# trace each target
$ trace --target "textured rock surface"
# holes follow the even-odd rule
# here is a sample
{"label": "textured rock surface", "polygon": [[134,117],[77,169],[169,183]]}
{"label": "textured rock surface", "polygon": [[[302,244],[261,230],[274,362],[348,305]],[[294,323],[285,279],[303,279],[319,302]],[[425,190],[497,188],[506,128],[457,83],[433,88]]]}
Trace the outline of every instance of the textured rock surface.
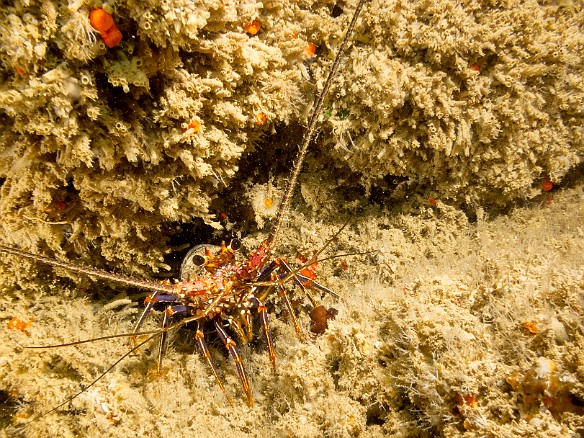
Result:
{"label": "textured rock surface", "polygon": [[[268,155],[273,143],[272,131],[286,137],[287,126],[304,124],[307,106],[326,76],[352,9],[343,3],[165,2],[108,3],[109,8],[125,39],[109,50],[88,22],[89,7],[79,2],[69,4],[44,1],[3,8],[0,41],[3,81],[0,91],[3,129],[0,139],[0,177],[4,178],[0,208],[6,242],[25,248],[56,252],[98,263],[101,255],[115,264],[160,267],[169,225],[198,219],[217,225],[217,211],[210,209],[211,200],[242,197],[230,182],[256,177],[238,171],[242,155],[257,149]],[[319,178],[339,176],[328,183],[387,197],[391,189],[394,201],[417,194],[471,210],[480,205],[505,205],[538,195],[546,178],[559,185],[569,171],[581,162],[583,153],[584,45],[581,4],[541,5],[530,1],[496,6],[486,2],[373,2],[365,12],[352,50],[323,113],[320,162],[313,168],[328,167]],[[261,164],[263,175],[287,175],[278,153]],[[263,23],[259,35],[246,34],[244,25],[257,18]],[[312,58],[305,52],[309,41],[318,45],[317,55]],[[295,144],[279,145],[291,155]],[[260,113],[267,117],[263,125],[256,122]],[[194,122],[199,132],[188,128]]]}
{"label": "textured rock surface", "polygon": [[[346,60],[321,117],[320,132],[303,169],[289,220],[276,249],[288,258],[320,248],[350,217],[351,222],[328,253],[370,252],[366,255],[319,264],[319,279],[343,298],[340,302],[324,296],[325,305],[340,310],[326,333],[311,342],[299,342],[277,297],[269,303],[279,371],[274,376],[261,341],[243,352],[252,379],[256,408],[246,408],[232,363],[217,347],[211,352],[235,401],[230,407],[195,349],[191,333],[184,329],[168,351],[163,376],[155,376],[155,347],[131,357],[70,405],[29,425],[27,436],[129,435],[330,436],[444,435],[567,436],[583,429],[584,380],[582,201],[584,8],[582,2],[537,3],[533,2],[371,1],[355,31],[355,45]],[[166,271],[170,253],[185,243],[218,243],[230,233],[243,233],[244,254],[264,240],[291,165],[310,105],[330,68],[355,2],[121,2],[99,3],[32,1],[0,7],[0,160],[1,243],[86,264],[144,276]],[[68,274],[2,255],[0,306],[0,375],[1,427],[43,412],[93,380],[130,347],[124,339],[50,350],[22,350],[22,345],[50,344],[131,331],[145,295],[133,290],[112,290],[88,279]],[[109,8],[124,39],[109,50],[87,20],[92,7]],[[261,33],[251,37],[243,27],[254,19],[262,21]],[[298,307],[303,328],[309,327],[306,302]],[[316,57],[305,53],[309,42],[317,45]],[[544,194],[542,185],[548,178],[554,189]],[[16,419],[11,418],[14,406],[21,407]]]}

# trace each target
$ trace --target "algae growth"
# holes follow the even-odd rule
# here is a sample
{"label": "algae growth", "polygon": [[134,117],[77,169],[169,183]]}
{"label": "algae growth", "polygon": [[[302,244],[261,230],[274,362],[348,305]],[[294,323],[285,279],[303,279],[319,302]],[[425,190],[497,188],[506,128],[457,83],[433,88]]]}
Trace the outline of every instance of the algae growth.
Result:
{"label": "algae growth", "polygon": [[[153,375],[155,351],[132,356],[70,405],[27,426],[27,436],[128,435],[334,436],[435,435],[572,436],[583,431],[583,202],[582,198],[584,9],[582,2],[439,1],[369,1],[355,31],[354,42],[321,117],[320,132],[305,166],[289,222],[278,245],[279,254],[290,256],[320,248],[350,216],[352,220],[329,253],[365,252],[369,254],[319,264],[319,280],[342,296],[340,301],[324,296],[325,304],[340,311],[323,336],[301,343],[277,301],[270,305],[279,371],[274,376],[261,343],[245,351],[245,362],[252,377],[256,408],[246,408],[232,364],[218,347],[212,353],[236,402],[229,406],[187,334],[176,337],[161,377]],[[3,127],[0,137],[2,244],[140,276],[162,275],[173,265],[171,254],[187,243],[217,243],[231,232],[242,232],[245,251],[258,246],[273,215],[268,199],[276,203],[290,168],[310,104],[326,77],[354,6],[354,1],[168,2],[18,2],[0,7],[0,115]],[[3,425],[15,424],[48,409],[96,377],[129,348],[125,340],[43,351],[22,350],[21,345],[56,343],[131,331],[143,295],[135,291],[108,292],[103,285],[58,271],[77,280],[75,284],[54,276],[51,270],[2,255],[0,398],[7,407]],[[110,49],[88,22],[91,9],[107,8],[124,38]],[[262,30],[253,36],[244,27],[257,18]],[[304,303],[298,303],[301,323],[309,327]],[[315,57],[305,51],[310,42],[318,47]]]}

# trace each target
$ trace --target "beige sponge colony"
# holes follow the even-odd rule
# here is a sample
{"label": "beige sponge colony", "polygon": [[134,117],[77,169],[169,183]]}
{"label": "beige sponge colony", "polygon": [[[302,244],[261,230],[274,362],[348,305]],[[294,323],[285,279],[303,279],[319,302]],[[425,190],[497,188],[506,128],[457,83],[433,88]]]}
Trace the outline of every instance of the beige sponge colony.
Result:
{"label": "beige sponge colony", "polygon": [[[8,242],[25,248],[62,249],[80,256],[95,244],[110,261],[130,260],[156,269],[163,251],[158,244],[165,241],[164,224],[200,220],[217,225],[217,213],[209,205],[217,196],[229,197],[231,180],[252,177],[236,173],[243,155],[254,150],[270,150],[272,132],[285,137],[288,127],[305,123],[307,109],[329,70],[353,6],[341,2],[193,2],[185,1],[104,3],[32,1],[1,9],[0,54],[3,79],[0,89],[0,108],[4,126],[0,138],[0,162],[2,227]],[[366,194],[390,192],[398,202],[412,194],[473,210],[479,206],[504,206],[539,195],[544,184],[561,185],[566,175],[581,162],[583,151],[583,42],[581,8],[570,2],[553,7],[520,2],[497,6],[476,2],[372,1],[357,28],[354,45],[322,113],[322,134],[314,148],[320,148],[321,178],[335,182],[338,175]],[[263,174],[285,176],[287,167],[276,159],[264,163]],[[112,23],[123,38],[111,46]],[[95,18],[97,29],[90,24],[90,14],[96,10],[104,12]]]}
{"label": "beige sponge colony", "polygon": [[[584,285],[582,167],[584,155],[584,8],[583,1],[369,0],[356,27],[353,47],[343,62],[323,110],[276,253],[294,259],[296,252],[311,256],[351,217],[351,221],[325,254],[367,253],[317,263],[318,280],[343,298],[322,297],[325,306],[339,312],[324,334],[301,343],[277,299],[268,301],[278,366],[274,375],[262,342],[243,351],[257,402],[253,411],[242,403],[228,404],[186,330],[168,350],[162,376],[149,375],[156,363],[155,348],[132,356],[70,404],[28,426],[27,436],[287,436],[291,437],[402,436],[584,436]],[[270,229],[314,98],[323,86],[355,6],[355,0],[147,0],[109,1],[24,0],[4,3],[0,8],[0,241],[4,245],[142,277],[169,270],[163,257],[173,250],[171,238],[181,224],[204,223],[218,230],[211,244],[220,244],[223,228],[242,237],[244,251],[258,246]],[[0,417],[0,427],[25,421],[75,394],[131,348],[125,338],[51,350],[22,350],[21,345],[55,344],[130,331],[140,313],[137,292],[125,290],[104,306],[99,284],[76,276],[76,282],[56,281],[51,270],[3,255],[0,259],[0,403],[9,407]],[[234,367],[219,347],[210,349],[234,401],[242,394]],[[304,330],[310,325],[307,301],[289,291]]]}

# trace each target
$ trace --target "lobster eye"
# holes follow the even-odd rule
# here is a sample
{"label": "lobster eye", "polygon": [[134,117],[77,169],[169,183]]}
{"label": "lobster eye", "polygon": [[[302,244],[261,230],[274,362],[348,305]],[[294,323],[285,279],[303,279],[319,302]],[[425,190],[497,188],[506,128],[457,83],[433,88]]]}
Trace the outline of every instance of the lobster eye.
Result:
{"label": "lobster eye", "polygon": [[230,248],[235,251],[239,250],[241,247],[241,242],[239,239],[235,238],[231,240],[230,244]]}
{"label": "lobster eye", "polygon": [[192,257],[192,261],[194,265],[199,267],[205,265],[205,257],[202,256],[198,254],[196,254]]}

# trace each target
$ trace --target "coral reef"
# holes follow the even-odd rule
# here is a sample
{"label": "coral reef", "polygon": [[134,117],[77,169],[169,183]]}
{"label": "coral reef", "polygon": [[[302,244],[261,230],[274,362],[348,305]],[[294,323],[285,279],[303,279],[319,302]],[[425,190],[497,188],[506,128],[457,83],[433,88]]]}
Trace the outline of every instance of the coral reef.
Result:
{"label": "coral reef", "polygon": [[[310,100],[328,72],[351,7],[342,3],[305,1],[288,5],[248,2],[124,2],[98,3],[34,1],[2,8],[0,107],[5,128],[0,136],[3,229],[9,243],[68,256],[96,264],[129,267],[142,273],[167,267],[161,257],[168,250],[151,244],[165,242],[172,224],[201,220],[218,228],[214,198],[242,198],[230,183],[250,177],[238,172],[242,157],[255,149],[271,149],[270,133],[286,131],[286,125],[303,123]],[[577,3],[543,4],[527,2],[492,5],[488,2],[374,2],[366,9],[352,50],[323,115],[322,163],[372,196],[390,191],[397,202],[415,193],[473,210],[476,205],[507,205],[518,199],[530,199],[539,194],[544,183],[561,184],[567,173],[582,161],[584,115],[582,10]],[[89,22],[90,11],[103,6],[125,38],[110,49]],[[287,173],[273,162],[267,172]],[[188,130],[191,123],[198,123],[198,133]]]}
{"label": "coral reef", "polygon": [[[145,264],[154,270],[164,266],[161,257],[165,249],[151,244],[165,242],[165,224],[201,219],[217,226],[208,205],[234,177],[242,152],[251,150],[274,124],[300,120],[308,85],[302,78],[306,44],[301,17],[309,11],[295,11],[297,20],[292,28],[279,7],[261,9],[264,31],[252,36],[244,31],[244,24],[260,15],[261,4],[170,2],[107,4],[117,26],[125,36],[120,44],[108,49],[88,20],[91,8],[80,2],[65,4],[41,1],[2,8],[0,48],[4,80],[0,89],[0,106],[5,127],[0,138],[0,175],[3,179],[1,206],[5,242],[28,248],[53,251],[96,264],[102,256],[116,264],[129,266],[130,260],[138,273]],[[256,124],[258,112],[271,123]],[[195,133],[187,129],[195,121],[201,128]]]}
{"label": "coral reef", "polygon": [[[309,340],[299,341],[278,299],[269,302],[278,366],[275,376],[261,342],[244,350],[257,407],[250,411],[238,397],[229,405],[196,351],[188,329],[175,336],[161,376],[154,376],[155,347],[131,356],[69,405],[28,425],[27,436],[137,435],[322,436],[558,436],[583,435],[584,377],[582,191],[584,68],[583,2],[402,1],[370,0],[357,27],[354,43],[321,116],[320,135],[311,147],[287,225],[276,248],[289,258],[321,248],[350,217],[350,224],[334,241],[328,254],[365,253],[317,264],[319,279],[343,298],[323,297],[327,316],[310,319],[305,302],[293,297],[304,331],[317,322],[329,325]],[[274,216],[313,97],[329,71],[355,1],[146,1],[76,2],[33,0],[0,6],[0,203],[2,244],[136,275],[165,275],[174,248],[207,242],[218,244],[225,234],[243,232],[243,252],[259,245]],[[131,347],[125,338],[38,352],[20,346],[50,344],[131,331],[144,295],[133,290],[113,291],[91,280],[3,255],[0,259],[0,404],[0,427],[16,424],[50,409],[96,377]],[[123,38],[111,48],[90,24],[89,13],[98,7],[110,13]],[[231,394],[242,395],[236,372],[220,348],[211,350]],[[196,229],[184,240],[172,241],[189,227]]]}
{"label": "coral reef", "polygon": [[[459,2],[400,1],[392,2],[374,1],[371,5],[372,14],[367,16],[366,39],[356,46],[346,64],[347,71],[336,91],[336,100],[329,106],[326,124],[333,133],[324,140],[323,148],[358,176],[367,189],[387,176],[407,179],[399,195],[418,191],[460,205],[505,205],[515,199],[529,199],[539,193],[547,176],[556,184],[562,181],[571,168],[582,162],[583,152],[584,55],[582,25],[582,3],[494,2],[471,1]],[[338,38],[337,32],[322,39]]]}

